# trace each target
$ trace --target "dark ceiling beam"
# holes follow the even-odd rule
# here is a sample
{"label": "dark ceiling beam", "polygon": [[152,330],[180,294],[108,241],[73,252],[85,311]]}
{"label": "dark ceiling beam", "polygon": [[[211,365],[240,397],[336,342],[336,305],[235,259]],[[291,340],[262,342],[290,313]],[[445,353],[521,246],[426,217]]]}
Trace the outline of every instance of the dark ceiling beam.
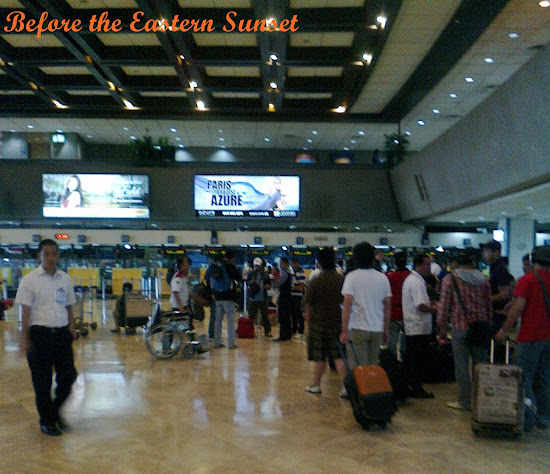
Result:
{"label": "dark ceiling beam", "polygon": [[[206,85],[206,75],[203,68],[196,65],[193,58],[196,45],[191,32],[176,31],[166,32],[158,31],[157,37],[161,43],[169,60],[176,71],[179,79],[183,88],[187,93],[187,97],[191,108],[196,109],[199,100],[203,101],[207,108],[211,98],[209,92],[205,89]],[[184,17],[182,9],[175,0],[136,0],[137,5],[144,13],[144,18],[151,19],[157,19],[164,18],[170,23],[173,18],[178,14],[180,18]],[[197,88],[191,89],[190,84],[193,80],[198,84]]]}
{"label": "dark ceiling beam", "polygon": [[[286,61],[287,48],[290,40],[289,33],[278,30],[271,32],[266,32],[257,31],[256,36],[261,59],[260,74],[263,82],[262,103],[262,110],[265,112],[280,112],[283,107],[286,74],[287,70],[285,61]],[[259,20],[273,18],[279,23],[285,19],[289,20],[290,6],[289,0],[252,0],[252,5],[255,19]],[[275,54],[278,58],[273,61],[270,54]],[[276,84],[276,88],[271,86]]]}
{"label": "dark ceiling beam", "polygon": [[[362,21],[356,26],[352,48],[348,52],[340,86],[334,93],[333,101],[333,108],[343,105],[349,112],[366,84],[381,54],[397,15],[402,2],[401,0],[374,0],[366,2],[359,16]],[[382,30],[376,19],[383,12],[387,18],[387,23]],[[370,64],[361,58],[365,53],[373,55]],[[374,25],[378,29],[371,29]]]}
{"label": "dark ceiling beam", "polygon": [[21,65],[17,64],[17,50],[4,39],[0,37],[0,68],[7,75],[20,85],[24,90],[31,91],[44,102],[47,103],[50,108],[54,106],[53,101],[57,101],[61,104],[66,104],[66,95],[64,92],[58,93],[48,90],[45,86],[44,82],[46,75],[39,68]]}
{"label": "dark ceiling beam", "polygon": [[[111,69],[106,67],[101,64],[101,58],[98,52],[100,45],[99,40],[94,36],[93,38],[94,46],[85,39],[84,36],[77,33],[58,31],[53,34],[91,73],[119,105],[125,106],[124,99],[129,100],[132,104],[136,105],[136,99],[131,96],[122,94],[121,91],[124,88],[122,82],[119,78]],[[50,18],[61,20],[74,17],[74,11],[65,0],[20,0],[20,2],[28,11],[31,15],[37,19],[41,16],[43,12],[47,12]]]}
{"label": "dark ceiling beam", "polygon": [[387,120],[400,121],[427,95],[454,66],[478,39],[506,5],[509,0],[463,0],[455,14],[430,50],[399,92],[381,113]]}

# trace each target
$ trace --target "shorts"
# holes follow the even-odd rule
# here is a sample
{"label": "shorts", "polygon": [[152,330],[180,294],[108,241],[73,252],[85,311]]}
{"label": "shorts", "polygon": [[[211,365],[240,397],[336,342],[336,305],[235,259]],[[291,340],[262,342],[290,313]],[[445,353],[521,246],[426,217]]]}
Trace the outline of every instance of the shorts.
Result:
{"label": "shorts", "polygon": [[327,359],[332,360],[342,359],[342,356],[338,347],[338,343],[339,333],[335,332],[328,332],[312,328],[309,328],[307,342],[307,350],[308,360],[319,362],[326,361]]}

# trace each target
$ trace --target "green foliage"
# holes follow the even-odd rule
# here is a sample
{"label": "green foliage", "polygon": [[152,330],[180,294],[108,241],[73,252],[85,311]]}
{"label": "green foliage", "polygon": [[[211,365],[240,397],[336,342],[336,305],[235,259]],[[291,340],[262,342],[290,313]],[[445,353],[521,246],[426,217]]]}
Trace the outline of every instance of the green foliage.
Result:
{"label": "green foliage", "polygon": [[131,150],[132,155],[136,160],[138,164],[149,166],[160,165],[174,161],[174,149],[170,142],[169,138],[165,136],[161,137],[158,137],[156,143],[151,135],[145,134],[143,137],[132,140],[129,145]]}
{"label": "green foliage", "polygon": [[385,150],[388,156],[389,162],[392,166],[402,162],[408,153],[408,149],[409,141],[406,135],[399,133],[385,134]]}

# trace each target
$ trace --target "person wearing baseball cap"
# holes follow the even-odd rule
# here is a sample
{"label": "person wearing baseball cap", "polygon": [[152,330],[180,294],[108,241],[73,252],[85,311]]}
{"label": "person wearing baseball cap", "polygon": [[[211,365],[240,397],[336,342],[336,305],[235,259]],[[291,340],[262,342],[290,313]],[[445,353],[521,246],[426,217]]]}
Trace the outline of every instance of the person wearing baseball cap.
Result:
{"label": "person wearing baseball cap", "polygon": [[521,316],[519,332],[516,341],[516,364],[523,368],[525,395],[526,399],[525,408],[525,431],[532,431],[535,426],[543,431],[550,426],[550,302],[549,298],[550,290],[550,246],[534,247],[531,256],[531,260],[534,270],[520,278],[513,294],[514,299],[505,321],[495,337],[496,341],[504,341]]}

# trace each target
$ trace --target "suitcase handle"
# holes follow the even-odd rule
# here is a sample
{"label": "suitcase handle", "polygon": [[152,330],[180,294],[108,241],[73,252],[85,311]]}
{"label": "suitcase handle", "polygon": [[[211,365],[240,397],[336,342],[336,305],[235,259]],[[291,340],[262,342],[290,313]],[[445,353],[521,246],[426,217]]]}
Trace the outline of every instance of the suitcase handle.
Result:
{"label": "suitcase handle", "polygon": [[[344,351],[345,346],[341,343],[339,339],[337,339],[338,346],[347,371],[351,373],[351,371],[347,357]],[[359,366],[359,363],[356,351],[353,342],[349,338],[348,342],[353,353],[356,365]]]}
{"label": "suitcase handle", "polygon": [[[494,360],[495,340],[491,338],[490,358],[490,363],[494,365]],[[506,339],[505,346],[506,347],[505,362],[508,366],[509,362],[510,344],[510,343],[509,339]]]}

